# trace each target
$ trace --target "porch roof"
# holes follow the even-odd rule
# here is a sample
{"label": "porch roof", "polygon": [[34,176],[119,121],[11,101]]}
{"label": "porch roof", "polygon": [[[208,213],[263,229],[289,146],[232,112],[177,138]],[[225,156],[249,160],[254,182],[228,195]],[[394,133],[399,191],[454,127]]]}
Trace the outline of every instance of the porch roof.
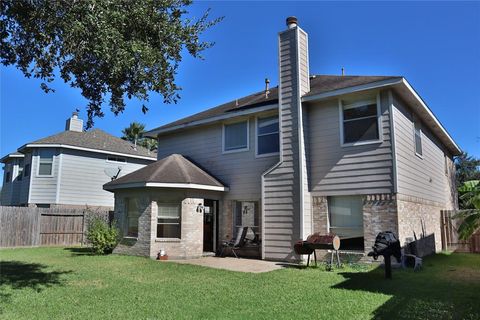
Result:
{"label": "porch roof", "polygon": [[103,187],[105,190],[112,191],[118,189],[151,187],[158,188],[180,188],[197,189],[219,191],[228,191],[228,187],[224,186],[221,182],[186,158],[179,154],[174,154],[157,161],[142,168],[105,184]]}

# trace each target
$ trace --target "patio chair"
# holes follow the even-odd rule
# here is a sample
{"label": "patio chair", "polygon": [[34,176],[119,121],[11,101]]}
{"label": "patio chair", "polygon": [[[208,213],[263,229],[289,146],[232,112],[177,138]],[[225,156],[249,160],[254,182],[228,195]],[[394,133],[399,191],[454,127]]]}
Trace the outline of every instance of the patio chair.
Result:
{"label": "patio chair", "polygon": [[236,258],[239,258],[236,252],[235,251],[240,249],[245,245],[246,241],[246,236],[248,229],[248,227],[242,227],[237,234],[237,236],[235,240],[231,240],[222,244],[222,249],[220,255],[222,257],[224,257],[224,252],[226,248],[229,248]]}

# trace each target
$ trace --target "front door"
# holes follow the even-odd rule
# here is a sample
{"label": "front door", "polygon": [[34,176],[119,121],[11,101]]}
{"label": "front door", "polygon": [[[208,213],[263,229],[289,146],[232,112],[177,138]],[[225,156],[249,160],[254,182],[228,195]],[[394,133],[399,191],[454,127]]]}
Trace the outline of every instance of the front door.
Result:
{"label": "front door", "polygon": [[216,230],[217,226],[216,219],[217,219],[218,201],[205,199],[204,202],[204,225],[203,248],[203,252],[215,252],[215,241],[217,233]]}

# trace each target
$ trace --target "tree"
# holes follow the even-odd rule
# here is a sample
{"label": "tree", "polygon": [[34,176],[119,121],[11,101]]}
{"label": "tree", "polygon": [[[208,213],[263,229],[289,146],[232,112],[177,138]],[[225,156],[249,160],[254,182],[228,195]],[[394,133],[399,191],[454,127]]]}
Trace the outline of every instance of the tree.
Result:
{"label": "tree", "polygon": [[143,135],[145,131],[145,125],[141,123],[136,122],[132,122],[128,127],[122,130],[123,135],[121,138],[124,140],[130,141],[136,145],[139,145],[146,148],[151,151],[157,148],[157,140],[148,137],[144,137]]}
{"label": "tree", "polygon": [[87,99],[88,128],[94,126],[94,117],[103,117],[102,106],[107,98],[112,112],[117,115],[125,109],[124,97],[139,99],[142,103],[142,111],[147,112],[149,108],[145,105],[149,100],[149,92],[155,92],[161,94],[165,103],[176,103],[179,98],[179,88],[175,82],[175,77],[182,58],[187,53],[196,58],[202,58],[201,53],[214,43],[200,41],[200,35],[207,29],[219,22],[221,18],[208,21],[208,10],[199,20],[192,20],[186,17],[191,0],[3,0],[0,12],[0,52],[2,65],[14,65],[28,78],[32,77],[42,79],[41,88],[46,92],[54,91],[49,84],[59,75],[64,82],[75,88],[79,88],[83,97]]}
{"label": "tree", "polygon": [[480,159],[470,156],[467,152],[463,152],[460,156],[457,156],[455,160],[456,174],[456,180],[457,188],[459,188],[467,181],[476,180],[480,180]]}
{"label": "tree", "polygon": [[460,239],[464,240],[468,240],[480,227],[480,180],[470,180],[472,181],[467,181],[460,187],[458,189],[460,195],[459,198],[465,209],[460,211],[460,212],[456,217],[460,218],[463,220],[458,230],[459,235]]}

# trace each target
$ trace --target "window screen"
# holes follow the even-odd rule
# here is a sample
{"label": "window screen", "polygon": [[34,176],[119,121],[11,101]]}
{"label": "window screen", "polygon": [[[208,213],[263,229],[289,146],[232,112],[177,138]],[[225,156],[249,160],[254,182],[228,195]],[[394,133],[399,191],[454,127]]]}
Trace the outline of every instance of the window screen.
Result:
{"label": "window screen", "polygon": [[262,119],[258,119],[257,124],[257,153],[260,155],[264,154],[279,153],[279,123],[278,116],[275,116]]}
{"label": "window screen", "polygon": [[158,203],[157,229],[157,238],[181,238],[181,208],[180,204],[162,204]]}
{"label": "window screen", "polygon": [[343,143],[353,143],[365,141],[379,140],[378,116],[377,111],[377,104],[373,100],[372,102],[364,105],[346,106],[343,107]]}
{"label": "window screen", "polygon": [[334,196],[328,197],[328,201],[330,222],[330,228],[331,232],[337,235],[341,238],[348,238],[363,237],[363,202],[361,196]]}
{"label": "window screen", "polygon": [[245,149],[248,147],[248,121],[241,122],[232,124],[226,124],[224,127],[224,151],[229,151]]}

